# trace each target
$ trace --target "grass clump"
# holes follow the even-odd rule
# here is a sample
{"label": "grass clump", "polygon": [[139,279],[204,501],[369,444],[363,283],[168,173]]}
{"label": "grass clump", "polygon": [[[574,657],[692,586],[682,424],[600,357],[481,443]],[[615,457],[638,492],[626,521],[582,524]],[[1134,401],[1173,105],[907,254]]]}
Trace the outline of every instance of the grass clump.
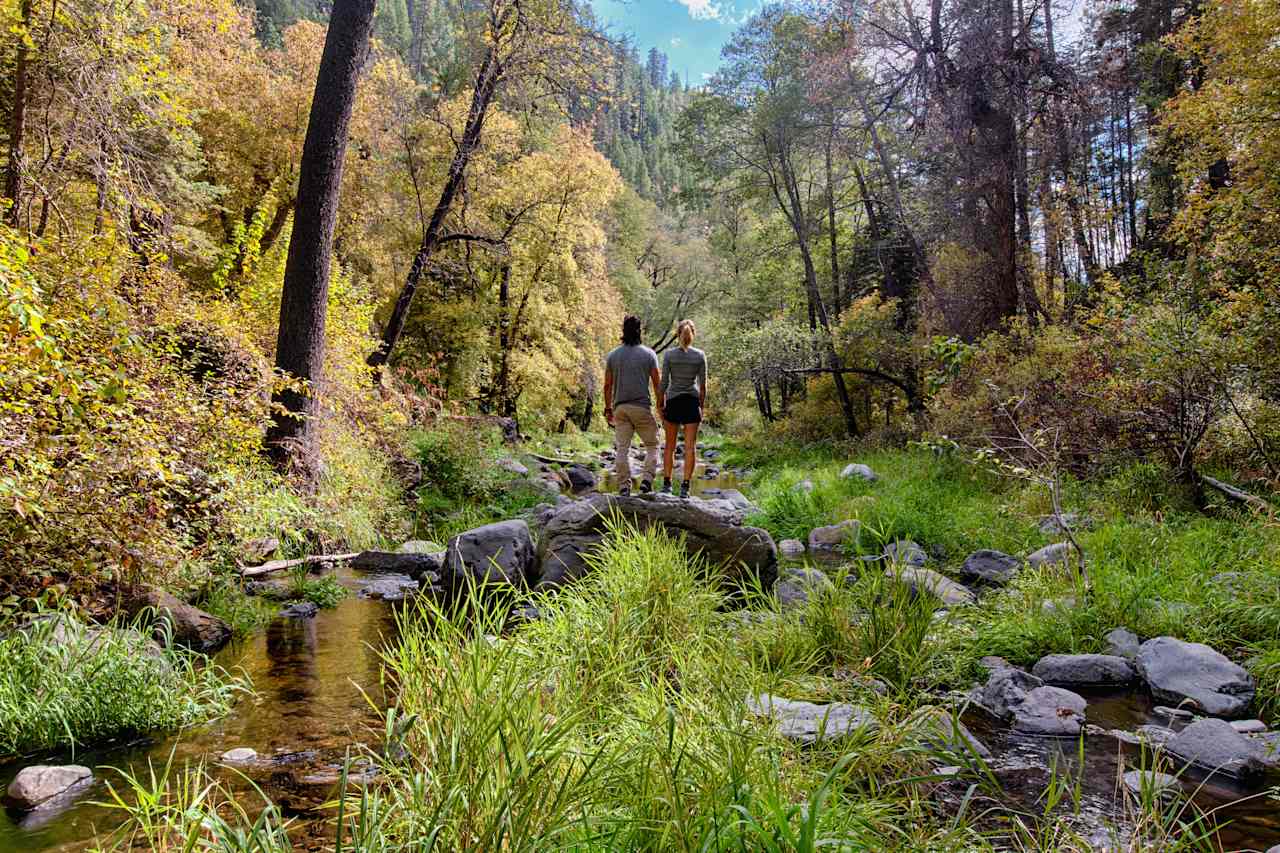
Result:
{"label": "grass clump", "polygon": [[45,613],[21,626],[10,624],[0,631],[0,731],[0,758],[35,750],[81,746],[117,736],[175,729],[226,713],[248,685],[215,665],[198,662],[195,656],[155,642],[136,630],[84,625],[65,613]]}

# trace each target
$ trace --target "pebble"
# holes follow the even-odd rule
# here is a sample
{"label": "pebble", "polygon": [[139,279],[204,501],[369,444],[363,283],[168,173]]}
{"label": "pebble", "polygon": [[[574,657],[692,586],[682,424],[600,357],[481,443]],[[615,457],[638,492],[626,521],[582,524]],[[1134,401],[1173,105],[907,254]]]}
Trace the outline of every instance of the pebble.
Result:
{"label": "pebble", "polygon": [[225,751],[220,757],[221,761],[229,763],[245,763],[254,761],[258,758],[258,754],[256,750],[248,747],[238,747]]}

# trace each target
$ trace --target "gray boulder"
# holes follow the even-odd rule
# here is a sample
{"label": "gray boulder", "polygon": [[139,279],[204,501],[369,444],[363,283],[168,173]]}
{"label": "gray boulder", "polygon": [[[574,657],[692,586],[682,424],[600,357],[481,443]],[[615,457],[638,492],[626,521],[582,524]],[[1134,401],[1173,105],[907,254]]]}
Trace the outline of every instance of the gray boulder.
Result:
{"label": "gray boulder", "polygon": [[782,736],[800,743],[809,744],[842,738],[857,733],[872,733],[878,726],[873,715],[867,710],[848,703],[817,704],[805,701],[785,699],[766,693],[747,698],[747,708],[754,716],[772,718]]}
{"label": "gray boulder", "polygon": [[363,581],[358,593],[359,597],[364,598],[391,601],[401,600],[418,591],[419,587],[419,582],[405,575],[393,574],[382,574]]}
{"label": "gray boulder", "polygon": [[1012,722],[1014,731],[1021,734],[1051,736],[1077,736],[1084,724],[1086,703],[1082,697],[1065,689],[1045,685],[1037,676],[1012,668],[998,668],[993,671],[978,697],[982,705],[999,718]]}
{"label": "gray boulder", "polygon": [[546,519],[540,543],[538,585],[544,587],[556,587],[581,577],[589,570],[583,557],[600,544],[607,532],[611,519],[615,517],[642,530],[657,526],[683,538],[688,552],[702,556],[713,566],[726,568],[730,580],[756,579],[765,587],[771,587],[776,578],[777,549],[768,531],[743,525],[744,513],[726,500],[691,501],[660,494],[622,496],[610,494],[596,494],[558,509]]}
{"label": "gray boulder", "polygon": [[1253,677],[1243,668],[1208,646],[1202,644],[1185,642],[1172,637],[1159,637],[1143,642],[1135,661],[1138,672],[1147,683],[1153,696],[1160,701],[1182,706],[1189,702],[1193,708],[1209,715],[1228,718],[1240,717],[1246,713],[1254,696],[1256,686]]}
{"label": "gray boulder", "polygon": [[792,488],[792,492],[805,493],[812,493],[815,487],[812,481],[808,479],[805,479],[795,484]]}
{"label": "gray boulder", "polygon": [[579,464],[573,464],[563,468],[563,474],[567,479],[571,489],[576,495],[596,488],[597,481],[595,472],[587,466]]}
{"label": "gray boulder", "polygon": [[796,539],[786,539],[778,543],[778,550],[781,557],[788,558],[793,558],[798,557],[804,554],[806,549],[804,543]]}
{"label": "gray boulder", "polygon": [[1261,720],[1254,719],[1250,720],[1241,720],[1231,721],[1230,724],[1234,730],[1242,734],[1259,734],[1267,732],[1267,725]]}
{"label": "gray boulder", "polygon": [[1049,685],[1072,687],[1111,687],[1128,685],[1134,680],[1136,673],[1128,660],[1117,656],[1093,654],[1051,654],[1040,659],[1032,669],[1032,673]]}
{"label": "gray boulder", "polygon": [[857,478],[871,482],[878,480],[876,473],[867,465],[860,463],[851,463],[844,468],[839,476],[844,479]]}
{"label": "gray boulder", "polygon": [[[397,574],[417,579],[429,572],[440,573],[444,566],[446,555],[445,549],[427,553],[416,549],[421,546],[414,545],[414,550],[404,550],[405,546],[412,543],[405,543],[399,551],[386,551],[370,550],[359,553],[349,564],[352,569],[383,574]],[[424,547],[434,543],[423,543]]]}
{"label": "gray boulder", "polygon": [[1265,747],[1260,743],[1235,731],[1227,721],[1213,718],[1204,718],[1194,721],[1165,743],[1165,752],[1182,762],[1204,771],[1219,773],[1248,782],[1260,780],[1269,769],[1269,759]]}
{"label": "gray boulder", "polygon": [[996,550],[984,549],[973,552],[966,558],[960,570],[960,575],[966,582],[978,584],[1003,585],[1012,580],[1021,566],[1021,560]]}
{"label": "gray boulder", "polygon": [[398,554],[444,554],[445,548],[436,543],[428,540],[408,540],[403,543],[396,549]]}
{"label": "gray boulder", "polygon": [[802,606],[816,593],[822,590],[831,589],[833,585],[829,578],[820,570],[808,567],[790,567],[782,574],[775,585],[774,592],[781,606],[786,609]]}
{"label": "gray boulder", "polygon": [[7,789],[7,798],[18,809],[28,811],[51,805],[54,799],[85,787],[92,783],[93,775],[89,768],[77,765],[54,766],[46,765],[36,765],[24,768],[17,774]]}
{"label": "gray boulder", "polygon": [[309,601],[301,601],[288,605],[280,610],[279,615],[284,618],[303,619],[314,618],[319,612],[319,607],[316,603]]}
{"label": "gray boulder", "polygon": [[529,469],[513,457],[507,456],[498,460],[497,467],[507,472],[520,477],[526,477],[529,473]]}
{"label": "gray boulder", "polygon": [[858,539],[861,523],[856,519],[849,519],[834,525],[826,526],[813,529],[809,534],[808,543],[809,550],[815,552],[831,552],[837,550],[847,542],[853,542]]}
{"label": "gray boulder", "polygon": [[1047,536],[1066,534],[1069,530],[1073,531],[1081,529],[1086,529],[1092,526],[1092,519],[1074,512],[1065,512],[1060,517],[1053,515],[1043,516],[1039,525],[1040,532]]}
{"label": "gray boulder", "polygon": [[1140,638],[1135,633],[1124,627],[1118,627],[1109,632],[1104,638],[1107,642],[1106,654],[1129,659],[1136,658],[1140,649]]}
{"label": "gray boulder", "polygon": [[528,524],[522,520],[509,520],[489,524],[461,533],[450,540],[447,551],[444,580],[450,588],[456,589],[470,580],[483,584],[520,586],[528,582],[537,558]]}
{"label": "gray boulder", "polygon": [[1065,565],[1072,561],[1073,555],[1073,546],[1068,542],[1060,542],[1045,546],[1029,555],[1026,560],[1031,566],[1037,568],[1049,565]]}
{"label": "gray boulder", "polygon": [[896,540],[886,546],[883,557],[890,562],[902,566],[921,567],[928,561],[928,556],[922,547],[917,543],[911,540]]}
{"label": "gray boulder", "polygon": [[885,570],[885,576],[907,585],[917,594],[927,593],[937,598],[947,607],[953,607],[971,605],[976,600],[974,594],[965,587],[930,569],[908,566],[891,566]]}
{"label": "gray boulder", "polygon": [[155,635],[158,640],[171,633],[173,643],[201,652],[213,652],[231,639],[231,628],[225,621],[179,599],[169,593],[154,587],[142,586],[129,602],[128,610],[131,617],[135,618],[145,611],[153,615],[155,622]]}

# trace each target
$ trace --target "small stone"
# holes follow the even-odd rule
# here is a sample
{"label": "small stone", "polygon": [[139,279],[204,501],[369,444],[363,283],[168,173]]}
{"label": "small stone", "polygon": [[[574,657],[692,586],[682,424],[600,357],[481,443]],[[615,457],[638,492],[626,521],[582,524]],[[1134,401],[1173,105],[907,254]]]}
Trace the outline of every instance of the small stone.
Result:
{"label": "small stone", "polygon": [[885,576],[909,585],[916,593],[926,592],[941,600],[943,604],[949,607],[968,606],[976,601],[974,594],[965,587],[932,570],[915,567],[891,567],[885,570]]}
{"label": "small stone", "polygon": [[1152,713],[1156,716],[1164,717],[1170,720],[1190,721],[1194,719],[1196,715],[1193,711],[1185,708],[1173,708],[1165,706],[1156,706],[1152,709]]}
{"label": "small stone", "polygon": [[794,567],[785,571],[776,583],[774,593],[782,608],[789,609],[803,606],[816,594],[822,591],[831,589],[833,585],[827,576],[820,570],[808,567]]}
{"label": "small stone", "polygon": [[220,757],[221,761],[228,763],[246,763],[254,761],[258,758],[258,754],[256,750],[248,747],[238,747],[225,751]]}
{"label": "small stone", "polygon": [[286,618],[304,619],[315,617],[319,611],[318,605],[310,601],[300,601],[281,609],[279,616]]}
{"label": "small stone", "polygon": [[1073,512],[1066,512],[1059,516],[1051,515],[1042,517],[1039,527],[1042,534],[1048,536],[1065,534],[1069,530],[1074,531],[1091,527],[1093,523],[1089,517]]}
{"label": "small stone", "polygon": [[363,582],[358,594],[362,598],[390,601],[399,601],[418,591],[420,582],[404,575],[394,574],[384,574],[375,576]]}
{"label": "small stone", "polygon": [[1066,612],[1076,607],[1077,603],[1075,597],[1066,596],[1060,598],[1048,599],[1042,602],[1041,607],[1043,613],[1050,615]]}
{"label": "small stone", "polygon": [[1064,565],[1070,562],[1073,552],[1073,546],[1068,542],[1061,542],[1048,545],[1034,552],[1028,556],[1027,561],[1034,569],[1050,565]]}
{"label": "small stone", "polygon": [[1161,746],[1166,743],[1174,737],[1176,733],[1171,729],[1165,726],[1150,724],[1145,724],[1138,727],[1136,731],[1136,736],[1144,743],[1151,745]]}
{"label": "small stone", "polygon": [[1149,792],[1157,796],[1162,796],[1177,793],[1181,788],[1177,778],[1168,774],[1152,771],[1135,770],[1124,773],[1123,780],[1126,787],[1133,794],[1141,796],[1145,792]]}
{"label": "small stone", "polygon": [[595,472],[586,466],[579,464],[574,464],[566,467],[563,471],[568,480],[571,489],[576,495],[596,488],[597,481]]}
{"label": "small stone", "polygon": [[861,524],[857,519],[849,519],[834,525],[816,528],[810,532],[808,543],[810,552],[830,552],[838,549],[848,542],[856,542],[859,536]]}
{"label": "small stone", "polygon": [[879,479],[877,475],[868,465],[860,463],[851,463],[844,468],[840,475],[842,479],[858,478],[866,481],[873,482]]}
{"label": "small stone", "polygon": [[1086,701],[1076,693],[1057,687],[1045,686],[1032,689],[1021,704],[1013,708],[1014,722],[1013,731],[1025,734],[1074,737],[1079,734],[1085,719]]}
{"label": "small stone", "polygon": [[45,765],[37,765],[24,768],[14,777],[7,790],[8,799],[18,808],[24,810],[33,810],[45,805],[58,796],[89,784],[93,778],[92,771],[87,767],[76,765],[55,766]]}
{"label": "small stone", "polygon": [[796,539],[787,539],[781,541],[778,545],[779,554],[784,557],[789,558],[793,558],[802,555],[805,551],[805,547],[804,543]]}
{"label": "small stone", "polygon": [[1254,719],[1252,720],[1244,720],[1232,721],[1230,724],[1234,730],[1242,734],[1254,734],[1266,732],[1267,728],[1266,724],[1260,720]]}
{"label": "small stone", "polygon": [[792,492],[805,493],[812,493],[815,487],[812,481],[808,479],[806,479],[799,482],[792,487]]}
{"label": "small stone", "polygon": [[1104,638],[1107,642],[1106,654],[1131,659],[1136,658],[1140,647],[1140,639],[1135,633],[1124,627],[1117,627],[1108,633]]}
{"label": "small stone", "polygon": [[910,540],[897,540],[887,545],[883,555],[885,559],[892,563],[907,566],[921,567],[927,562],[928,558],[927,554],[919,544]]}
{"label": "small stone", "polygon": [[748,710],[756,716],[769,717],[776,721],[778,731],[784,737],[805,744],[809,744],[841,738],[852,734],[872,732],[878,727],[874,716],[865,709],[846,703],[817,704],[805,701],[785,699],[766,693],[746,698]]}
{"label": "small stone", "polygon": [[1136,734],[1117,729],[1105,731],[1105,735],[1129,746],[1139,746],[1146,742],[1143,738]]}
{"label": "small stone", "polygon": [[1022,563],[1018,558],[995,550],[983,549],[972,553],[965,560],[960,570],[961,578],[968,582],[1001,585],[1007,584],[1016,574]]}
{"label": "small stone", "polygon": [[507,472],[520,477],[528,476],[529,472],[528,468],[513,457],[503,457],[497,461],[497,467]]}

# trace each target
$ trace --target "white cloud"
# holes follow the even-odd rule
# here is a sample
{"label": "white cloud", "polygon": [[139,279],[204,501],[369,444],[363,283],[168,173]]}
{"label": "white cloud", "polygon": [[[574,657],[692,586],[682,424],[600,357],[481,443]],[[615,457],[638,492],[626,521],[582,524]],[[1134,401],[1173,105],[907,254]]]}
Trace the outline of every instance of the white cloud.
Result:
{"label": "white cloud", "polygon": [[686,7],[691,18],[698,20],[712,20],[719,19],[722,11],[714,0],[676,0],[682,5]]}

